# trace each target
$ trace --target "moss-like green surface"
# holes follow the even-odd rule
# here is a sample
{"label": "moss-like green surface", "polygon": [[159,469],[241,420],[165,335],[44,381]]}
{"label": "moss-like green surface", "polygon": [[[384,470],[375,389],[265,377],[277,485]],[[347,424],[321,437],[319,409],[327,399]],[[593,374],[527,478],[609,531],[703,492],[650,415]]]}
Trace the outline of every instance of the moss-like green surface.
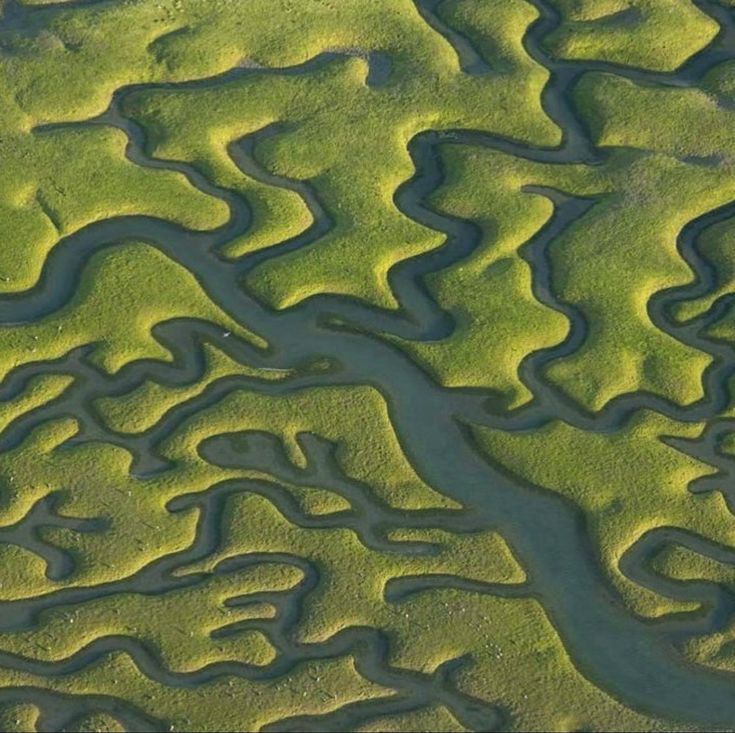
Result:
{"label": "moss-like green surface", "polygon": [[11,731],[217,730],[483,731],[734,730],[735,714],[729,675],[735,674],[734,404],[735,60],[733,2],[670,0],[0,0],[0,646],[0,729]]}
{"label": "moss-like green surface", "polygon": [[601,60],[627,66],[658,71],[673,71],[715,38],[719,30],[717,22],[693,3],[683,0],[560,0],[556,5],[563,14],[563,22],[548,38],[548,46],[558,56],[569,59]]}
{"label": "moss-like green surface", "polygon": [[701,425],[686,425],[648,413],[639,413],[629,426],[610,434],[590,434],[558,422],[536,432],[512,434],[485,430],[479,431],[478,440],[492,458],[502,462],[511,471],[534,483],[554,490],[574,500],[584,511],[603,565],[633,608],[640,613],[655,616],[672,611],[672,603],[658,594],[651,593],[632,582],[620,571],[620,557],[638,537],[655,528],[672,526],[685,529],[725,545],[731,544],[735,537],[735,523],[720,495],[711,493],[692,496],[687,490],[688,483],[714,472],[712,468],[663,442],[661,436],[695,438],[701,431]]}

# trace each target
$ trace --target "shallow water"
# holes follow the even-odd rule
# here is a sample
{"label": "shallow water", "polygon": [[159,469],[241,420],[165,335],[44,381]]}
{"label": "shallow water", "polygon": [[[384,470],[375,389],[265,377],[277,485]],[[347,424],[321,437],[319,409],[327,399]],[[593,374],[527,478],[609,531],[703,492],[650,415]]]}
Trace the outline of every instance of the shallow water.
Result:
{"label": "shallow water", "polygon": [[[565,131],[561,147],[539,149],[471,130],[421,133],[409,145],[417,173],[395,193],[395,204],[410,217],[447,235],[444,246],[393,267],[389,281],[401,309],[390,313],[347,298],[322,295],[283,312],[273,312],[243,290],[242,277],[265,260],[316,242],[333,226],[311,185],[274,176],[254,160],[254,145],[275,130],[268,128],[230,145],[231,158],[249,177],[299,193],[313,214],[315,224],[295,238],[232,262],[219,256],[220,247],[248,229],[251,217],[246,200],[214,185],[188,164],[158,161],[146,155],[144,132],[120,113],[124,98],[142,87],[119,89],[105,115],[83,124],[118,126],[129,138],[127,156],[137,164],[182,172],[199,190],[221,199],[230,207],[231,220],[217,231],[197,232],[148,216],[117,217],[91,224],[58,242],[48,257],[39,283],[28,292],[0,296],[0,322],[8,326],[34,321],[61,308],[75,294],[83,267],[93,254],[127,239],[150,243],[194,274],[214,303],[270,344],[261,351],[206,324],[183,319],[159,325],[154,333],[175,355],[172,364],[136,361],[110,377],[90,365],[83,348],[54,363],[28,365],[15,371],[0,388],[3,396],[15,396],[33,375],[63,371],[79,379],[62,397],[17,419],[0,438],[0,449],[16,447],[39,423],[72,414],[80,420],[82,430],[70,443],[101,440],[124,447],[134,455],[133,471],[144,477],[169,467],[157,448],[185,419],[239,388],[280,395],[311,385],[370,384],[387,399],[396,436],[421,479],[465,507],[451,514],[428,511],[412,518],[379,504],[365,488],[342,475],[327,446],[307,438],[308,469],[295,469],[272,436],[248,434],[239,445],[217,436],[200,445],[201,456],[220,466],[258,468],[281,480],[332,487],[354,507],[337,521],[354,530],[366,546],[389,550],[388,527],[449,526],[460,532],[495,527],[507,540],[530,578],[518,588],[470,586],[475,592],[532,596],[543,606],[577,668],[596,685],[620,701],[644,713],[704,726],[735,726],[735,689],[733,677],[689,663],[674,646],[678,639],[724,627],[735,611],[735,598],[724,588],[708,583],[684,586],[655,575],[646,565],[660,543],[675,542],[732,565],[734,552],[666,527],[646,534],[626,552],[620,566],[625,575],[667,597],[703,602],[708,611],[658,623],[633,616],[606,581],[579,509],[558,495],[520,481],[488,461],[473,444],[466,423],[528,431],[557,419],[592,432],[619,429],[637,410],[648,409],[689,423],[715,417],[728,400],[726,382],[735,372],[733,349],[701,336],[702,327],[723,305],[715,304],[708,315],[686,326],[675,323],[669,314],[674,303],[711,292],[716,278],[712,267],[697,250],[697,240],[707,228],[735,214],[734,203],[692,221],[679,235],[679,252],[697,275],[694,283],[658,293],[648,304],[655,326],[716,359],[705,375],[706,398],[688,407],[677,406],[656,395],[639,393],[620,396],[595,415],[582,411],[543,379],[544,366],[579,349],[588,328],[581,312],[556,297],[548,245],[595,203],[547,189],[532,189],[554,202],[555,215],[521,251],[533,270],[535,298],[568,317],[571,329],[562,344],[527,355],[519,372],[535,399],[512,414],[488,410],[488,395],[480,390],[445,389],[383,336],[430,341],[447,337],[455,325],[422,283],[425,276],[472,254],[481,236],[475,225],[430,211],[424,200],[444,179],[437,148],[444,144],[480,146],[541,162],[598,164],[601,158],[569,104],[569,89],[583,72],[600,69],[652,84],[693,86],[711,66],[735,55],[733,14],[712,2],[697,2],[723,26],[717,40],[673,74],[653,73],[597,62],[559,62],[543,51],[543,39],[561,20],[546,0],[534,1],[541,14],[525,38],[527,53],[553,73],[542,98],[547,113]],[[145,674],[167,685],[189,687],[228,673],[255,679],[277,677],[300,661],[358,650],[358,666],[367,678],[401,692],[401,698],[364,702],[319,718],[319,730],[340,730],[373,717],[439,699],[469,728],[487,730],[506,724],[500,711],[456,691],[447,680],[390,668],[381,639],[369,629],[350,629],[321,644],[299,644],[289,635],[303,598],[318,581],[318,570],[297,556],[242,557],[241,563],[282,562],[300,567],[306,574],[298,593],[267,596],[279,610],[278,620],[264,624],[280,655],[265,669],[227,661],[187,674],[168,671],[152,651],[128,636],[97,639],[66,661],[40,662],[0,652],[0,666],[46,675],[61,675],[84,668],[111,650],[125,650]],[[174,577],[173,570],[213,553],[219,543],[224,502],[232,492],[251,491],[268,497],[290,521],[305,526],[329,526],[333,519],[308,518],[278,483],[235,481],[171,502],[172,513],[197,505],[201,512],[195,544],[184,551],[155,561],[128,580],[87,588],[66,588],[38,598],[0,603],[0,629],[26,629],[42,610],[118,593],[160,593],[198,581],[196,576]],[[199,396],[167,413],[154,427],[136,436],[118,435],[104,425],[91,404],[102,395],[122,395],[148,379],[168,385],[188,384],[203,376],[202,341],[206,340],[253,367],[290,368],[327,357],[334,368],[270,383],[240,376],[221,380]],[[17,527],[0,531],[0,539],[34,549],[47,560],[50,579],[69,574],[70,559],[38,539],[37,528],[69,521],[55,517],[52,503],[42,503]],[[452,43],[466,73],[493,73],[469,42],[438,19],[433,1],[419,2],[423,17]],[[36,690],[23,693],[44,710],[43,728],[56,729],[85,710],[81,701]],[[203,89],[244,74],[305,74],[341,55],[335,50],[290,69],[239,68],[216,78],[168,86]],[[432,587],[470,587],[461,578],[415,578],[389,585],[388,600]],[[94,709],[106,709],[135,730],[158,729],[161,722],[107,699],[93,701]],[[718,453],[714,432],[689,449],[725,471],[731,464]],[[374,84],[390,76],[390,60],[368,54]],[[4,23],[33,23],[33,13],[8,3]],[[279,727],[309,730],[308,719],[295,719]],[[231,572],[235,563],[229,561],[214,572]]]}

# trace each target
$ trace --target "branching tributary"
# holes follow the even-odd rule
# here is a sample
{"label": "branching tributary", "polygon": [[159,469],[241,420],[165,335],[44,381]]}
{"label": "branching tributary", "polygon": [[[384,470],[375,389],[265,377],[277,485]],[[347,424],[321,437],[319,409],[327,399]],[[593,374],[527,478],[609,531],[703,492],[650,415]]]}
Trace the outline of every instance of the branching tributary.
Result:
{"label": "branching tributary", "polygon": [[[735,678],[686,661],[674,644],[683,635],[722,626],[733,614],[733,599],[709,586],[683,588],[642,569],[661,536],[647,535],[624,558],[622,570],[660,593],[709,603],[711,613],[659,624],[632,616],[606,579],[578,508],[564,498],[510,476],[478,451],[465,425],[484,424],[508,430],[528,429],[558,418],[590,431],[620,427],[635,410],[650,409],[688,422],[713,417],[724,406],[726,381],[735,371],[733,348],[704,339],[700,329],[722,304],[694,324],[678,325],[668,316],[673,303],[710,291],[714,281],[712,269],[697,250],[696,240],[707,227],[735,214],[733,203],[692,222],[680,233],[680,251],[697,276],[694,284],[661,292],[648,305],[656,326],[716,358],[705,379],[706,397],[695,405],[681,408],[651,394],[630,394],[616,399],[597,415],[587,414],[557,392],[543,378],[544,365],[577,349],[587,328],[582,313],[555,298],[547,249],[550,242],[595,202],[532,188],[553,200],[557,213],[523,251],[533,270],[536,298],[568,316],[571,331],[562,344],[527,356],[520,374],[535,396],[531,404],[511,414],[494,414],[483,391],[443,388],[404,353],[380,337],[387,332],[408,339],[438,339],[450,334],[454,324],[422,284],[424,276],[472,254],[481,237],[475,225],[430,211],[423,201],[443,180],[438,148],[444,143],[483,146],[533,160],[594,165],[601,160],[569,103],[569,89],[584,71],[605,70],[656,84],[693,85],[715,64],[735,54],[732,12],[705,0],[696,3],[720,22],[723,30],[713,43],[674,74],[653,73],[596,62],[560,62],[543,51],[543,39],[560,21],[547,0],[535,0],[541,14],[524,39],[528,53],[552,72],[542,100],[546,111],[565,132],[560,148],[537,149],[487,134],[463,130],[428,131],[415,137],[408,146],[417,174],[396,191],[395,203],[405,214],[446,235],[446,243],[437,250],[399,264],[390,272],[390,284],[401,308],[391,313],[342,297],[322,295],[285,311],[273,312],[245,291],[243,276],[267,258],[313,244],[333,226],[310,184],[284,180],[265,171],[252,154],[258,138],[278,131],[267,129],[230,145],[230,154],[246,175],[299,192],[311,210],[315,224],[292,240],[232,262],[219,254],[222,246],[249,228],[249,205],[234,192],[216,186],[188,164],[152,159],[145,151],[144,131],[120,113],[124,96],[146,85],[120,89],[104,116],[81,124],[115,125],[129,136],[128,156],[136,164],[180,171],[200,190],[225,202],[232,213],[228,224],[211,232],[192,232],[168,221],[146,216],[117,217],[94,223],[61,240],[49,254],[39,283],[28,292],[0,297],[0,322],[10,325],[35,321],[70,301],[89,256],[128,239],[149,242],[194,274],[214,303],[267,341],[269,349],[260,350],[203,324],[185,320],[160,325],[154,333],[176,356],[172,364],[137,361],[114,376],[100,374],[80,349],[59,362],[23,367],[7,379],[5,390],[11,393],[35,373],[72,373],[80,378],[63,396],[14,422],[0,439],[4,448],[15,446],[41,421],[72,414],[82,423],[75,441],[106,440],[130,449],[138,474],[167,468],[156,446],[190,415],[238,388],[278,394],[312,385],[371,384],[385,396],[399,443],[423,480],[465,507],[450,517],[431,514],[399,518],[330,468],[324,476],[360,510],[342,517],[369,544],[382,548],[386,538],[376,528],[403,521],[403,526],[451,526],[457,531],[496,529],[505,537],[528,574],[528,582],[517,588],[471,586],[470,591],[532,596],[543,606],[576,666],[594,683],[624,703],[649,714],[710,726],[731,726],[735,720]],[[348,630],[319,645],[299,645],[291,637],[301,599],[316,582],[314,569],[300,558],[276,555],[242,562],[280,561],[301,566],[305,579],[299,592],[269,598],[279,609],[279,617],[263,626],[279,650],[279,660],[264,671],[231,662],[210,666],[186,680],[164,668],[151,652],[128,637],[101,638],[63,662],[39,662],[0,653],[0,664],[45,674],[67,674],[114,648],[128,651],[147,675],[171,685],[191,684],[226,673],[250,676],[280,674],[297,660],[355,652],[360,670],[369,678],[397,691],[397,697],[356,704],[319,719],[320,729],[340,728],[381,713],[411,709],[439,697],[470,728],[502,725],[502,712],[455,692],[448,671],[432,676],[391,669],[385,662],[384,640],[373,630]],[[277,487],[243,482],[173,502],[171,512],[195,504],[202,508],[195,544],[184,553],[155,561],[133,578],[106,586],[64,589],[39,599],[0,604],[0,624],[6,631],[28,626],[40,610],[120,591],[163,592],[197,580],[187,575],[174,580],[172,569],[212,553],[218,543],[223,497],[234,490],[264,493],[297,523],[307,522]],[[251,366],[298,370],[298,375],[273,383],[241,376],[219,382],[139,436],[118,435],[104,426],[91,404],[102,395],[123,394],[150,377],[166,384],[190,383],[203,375],[202,343],[206,340]],[[237,69],[219,77],[179,85],[206,88],[239,74],[304,74],[339,55],[332,51],[291,69]],[[471,73],[493,73],[467,45],[458,50]],[[212,441],[201,447],[214,462],[239,460]],[[733,564],[732,553],[684,539],[699,551]],[[255,451],[273,459],[266,468],[276,477],[285,470],[277,449]],[[388,596],[422,590],[404,579]],[[333,365],[329,371],[310,370],[304,366],[326,358]],[[444,578],[435,582],[456,587],[460,579]],[[137,725],[155,725],[132,711]],[[432,3],[422,3],[423,13],[432,14]],[[293,727],[316,724],[299,718]],[[666,540],[683,541],[674,531]]]}

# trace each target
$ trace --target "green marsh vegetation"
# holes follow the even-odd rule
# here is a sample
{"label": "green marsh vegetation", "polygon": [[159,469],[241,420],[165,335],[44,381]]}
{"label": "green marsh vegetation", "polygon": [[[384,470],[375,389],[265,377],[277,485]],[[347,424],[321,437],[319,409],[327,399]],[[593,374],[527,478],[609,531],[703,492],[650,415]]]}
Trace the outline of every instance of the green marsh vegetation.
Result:
{"label": "green marsh vegetation", "polygon": [[731,730],[735,725],[733,450],[735,118],[735,15],[727,0],[122,0],[0,0],[0,654],[0,726],[8,730]]}

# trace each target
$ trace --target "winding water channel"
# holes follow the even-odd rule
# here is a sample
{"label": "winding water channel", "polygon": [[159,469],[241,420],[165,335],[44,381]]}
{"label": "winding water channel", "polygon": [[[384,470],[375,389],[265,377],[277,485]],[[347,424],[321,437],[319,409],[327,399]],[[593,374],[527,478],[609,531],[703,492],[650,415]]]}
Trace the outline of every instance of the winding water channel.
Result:
{"label": "winding water channel", "polygon": [[[145,151],[144,132],[120,113],[127,94],[156,85],[126,87],[116,93],[107,112],[95,120],[70,124],[115,125],[129,137],[127,155],[135,164],[183,172],[194,186],[226,203],[232,215],[218,230],[194,233],[168,221],[146,216],[117,217],[94,223],[62,239],[49,254],[39,283],[27,292],[0,296],[0,323],[9,326],[35,321],[65,305],[76,292],[84,265],[94,253],[130,240],[147,241],[195,275],[212,301],[270,345],[262,351],[203,323],[180,319],[157,327],[154,334],[175,354],[172,364],[137,361],[113,376],[103,374],[87,362],[87,350],[81,348],[55,362],[28,365],[13,372],[0,388],[3,398],[17,394],[32,376],[42,373],[75,374],[77,382],[59,398],[16,420],[0,438],[2,450],[18,445],[40,422],[73,414],[82,425],[74,441],[102,440],[126,447],[135,456],[134,471],[144,476],[167,468],[156,447],[188,417],[238,388],[280,394],[310,386],[341,384],[372,385],[385,396],[400,444],[422,480],[465,507],[451,516],[430,512],[416,516],[414,526],[453,526],[460,532],[494,527],[506,538],[529,578],[518,588],[467,586],[472,591],[531,596],[542,605],[577,668],[596,685],[630,707],[662,718],[715,727],[735,727],[735,677],[689,663],[677,650],[676,641],[694,632],[722,628],[735,613],[735,598],[714,584],[675,585],[645,568],[660,542],[674,541],[733,565],[735,552],[666,528],[645,535],[624,557],[620,568],[632,579],[670,597],[703,602],[709,612],[660,624],[632,616],[605,578],[579,509],[562,497],[513,478],[478,452],[466,427],[469,423],[523,431],[557,418],[589,431],[619,428],[636,411],[646,408],[688,423],[715,417],[728,401],[726,382],[735,372],[733,347],[706,339],[701,330],[724,303],[693,323],[680,326],[669,315],[673,304],[712,291],[716,274],[697,248],[698,238],[712,225],[735,215],[735,201],[692,222],[680,232],[679,250],[696,275],[694,283],[658,293],[649,303],[650,316],[658,328],[715,358],[705,377],[705,398],[685,408],[651,394],[636,393],[617,398],[595,415],[580,410],[542,378],[548,362],[575,352],[586,336],[583,314],[555,297],[547,246],[595,202],[536,188],[556,205],[554,217],[523,250],[534,272],[534,292],[539,301],[563,313],[570,322],[569,336],[559,345],[528,355],[520,372],[535,398],[513,413],[494,414],[482,390],[444,388],[381,334],[417,340],[442,338],[452,332],[453,322],[422,285],[424,276],[471,254],[481,238],[475,225],[433,212],[423,202],[443,181],[438,148],[445,143],[486,147],[540,162],[597,164],[601,159],[569,104],[569,90],[583,72],[600,69],[653,84],[693,86],[711,66],[735,56],[735,25],[732,12],[705,0],[695,3],[719,22],[722,30],[713,43],[673,74],[653,73],[597,62],[560,62],[543,51],[543,39],[561,20],[546,0],[533,0],[540,14],[524,39],[528,54],[552,72],[542,99],[547,113],[565,131],[561,147],[537,149],[487,134],[465,130],[426,131],[412,139],[409,148],[417,173],[395,193],[395,204],[408,216],[447,235],[443,247],[394,266],[389,281],[401,308],[391,313],[338,296],[319,296],[286,311],[274,312],[252,297],[241,285],[244,275],[266,259],[318,241],[333,225],[309,184],[282,179],[263,169],[252,154],[259,139],[274,132],[268,128],[232,144],[228,152],[245,175],[299,192],[314,216],[313,226],[291,240],[232,262],[219,254],[222,246],[249,229],[251,216],[247,203],[232,191],[217,187],[189,165],[152,159]],[[318,729],[341,729],[374,715],[405,710],[440,698],[467,727],[489,729],[502,725],[503,711],[463,696],[451,684],[451,669],[433,676],[392,669],[385,662],[384,640],[366,629],[344,631],[323,644],[299,645],[290,635],[301,601],[317,581],[315,568],[296,556],[244,557],[241,562],[286,562],[302,568],[305,578],[298,594],[265,597],[280,608],[278,618],[263,625],[279,652],[278,662],[263,669],[228,661],[184,676],[165,669],[152,652],[128,637],[104,637],[63,662],[40,662],[0,652],[0,665],[46,675],[68,674],[114,649],[127,650],[146,675],[169,685],[191,685],[224,673],[254,678],[281,674],[297,661],[353,651],[364,676],[399,692],[398,696],[356,704],[319,719]],[[312,523],[274,482],[234,482],[171,503],[171,512],[199,505],[201,512],[195,544],[184,552],[158,560],[125,581],[88,588],[69,588],[32,600],[0,603],[0,629],[28,628],[41,610],[119,592],[163,592],[198,580],[171,575],[174,568],[207,556],[217,545],[225,498],[234,491],[253,491],[269,497],[289,519],[305,527]],[[171,411],[153,428],[135,436],[117,435],[102,423],[91,404],[101,396],[123,394],[149,378],[170,385],[191,383],[204,373],[201,345],[206,339],[245,364],[289,370],[327,357],[334,368],[270,383],[240,376],[218,381],[196,398]],[[342,476],[316,438],[306,446],[315,483],[347,496],[356,510],[340,519],[340,526],[352,527],[366,545],[384,549],[388,540],[375,527],[406,526],[406,519],[372,501],[367,490]],[[267,436],[251,436],[258,449],[241,455],[220,439],[207,440],[200,450],[220,465],[243,465],[243,455],[255,456],[274,477],[303,480]],[[423,16],[454,44],[466,73],[493,73],[470,43],[435,19],[434,2],[421,2]],[[26,694],[45,710],[42,725],[49,729],[82,712],[73,700],[35,689]],[[340,55],[333,51],[290,69],[238,69],[216,78],[170,86],[211,88],[238,74],[304,74]],[[55,522],[51,505],[42,504],[28,516],[25,526],[0,531],[0,539],[34,547],[34,528]],[[726,473],[733,468],[710,437],[691,450]],[[133,709],[110,710],[134,729],[159,729],[160,723]],[[51,578],[68,574],[68,559],[42,547]],[[389,590],[396,598],[429,586],[420,578],[404,580]],[[281,723],[280,729],[310,729],[314,721],[299,718]],[[385,60],[366,56],[380,67],[372,82],[379,84],[391,70]],[[459,579],[443,578],[433,582],[463,588]]]}

